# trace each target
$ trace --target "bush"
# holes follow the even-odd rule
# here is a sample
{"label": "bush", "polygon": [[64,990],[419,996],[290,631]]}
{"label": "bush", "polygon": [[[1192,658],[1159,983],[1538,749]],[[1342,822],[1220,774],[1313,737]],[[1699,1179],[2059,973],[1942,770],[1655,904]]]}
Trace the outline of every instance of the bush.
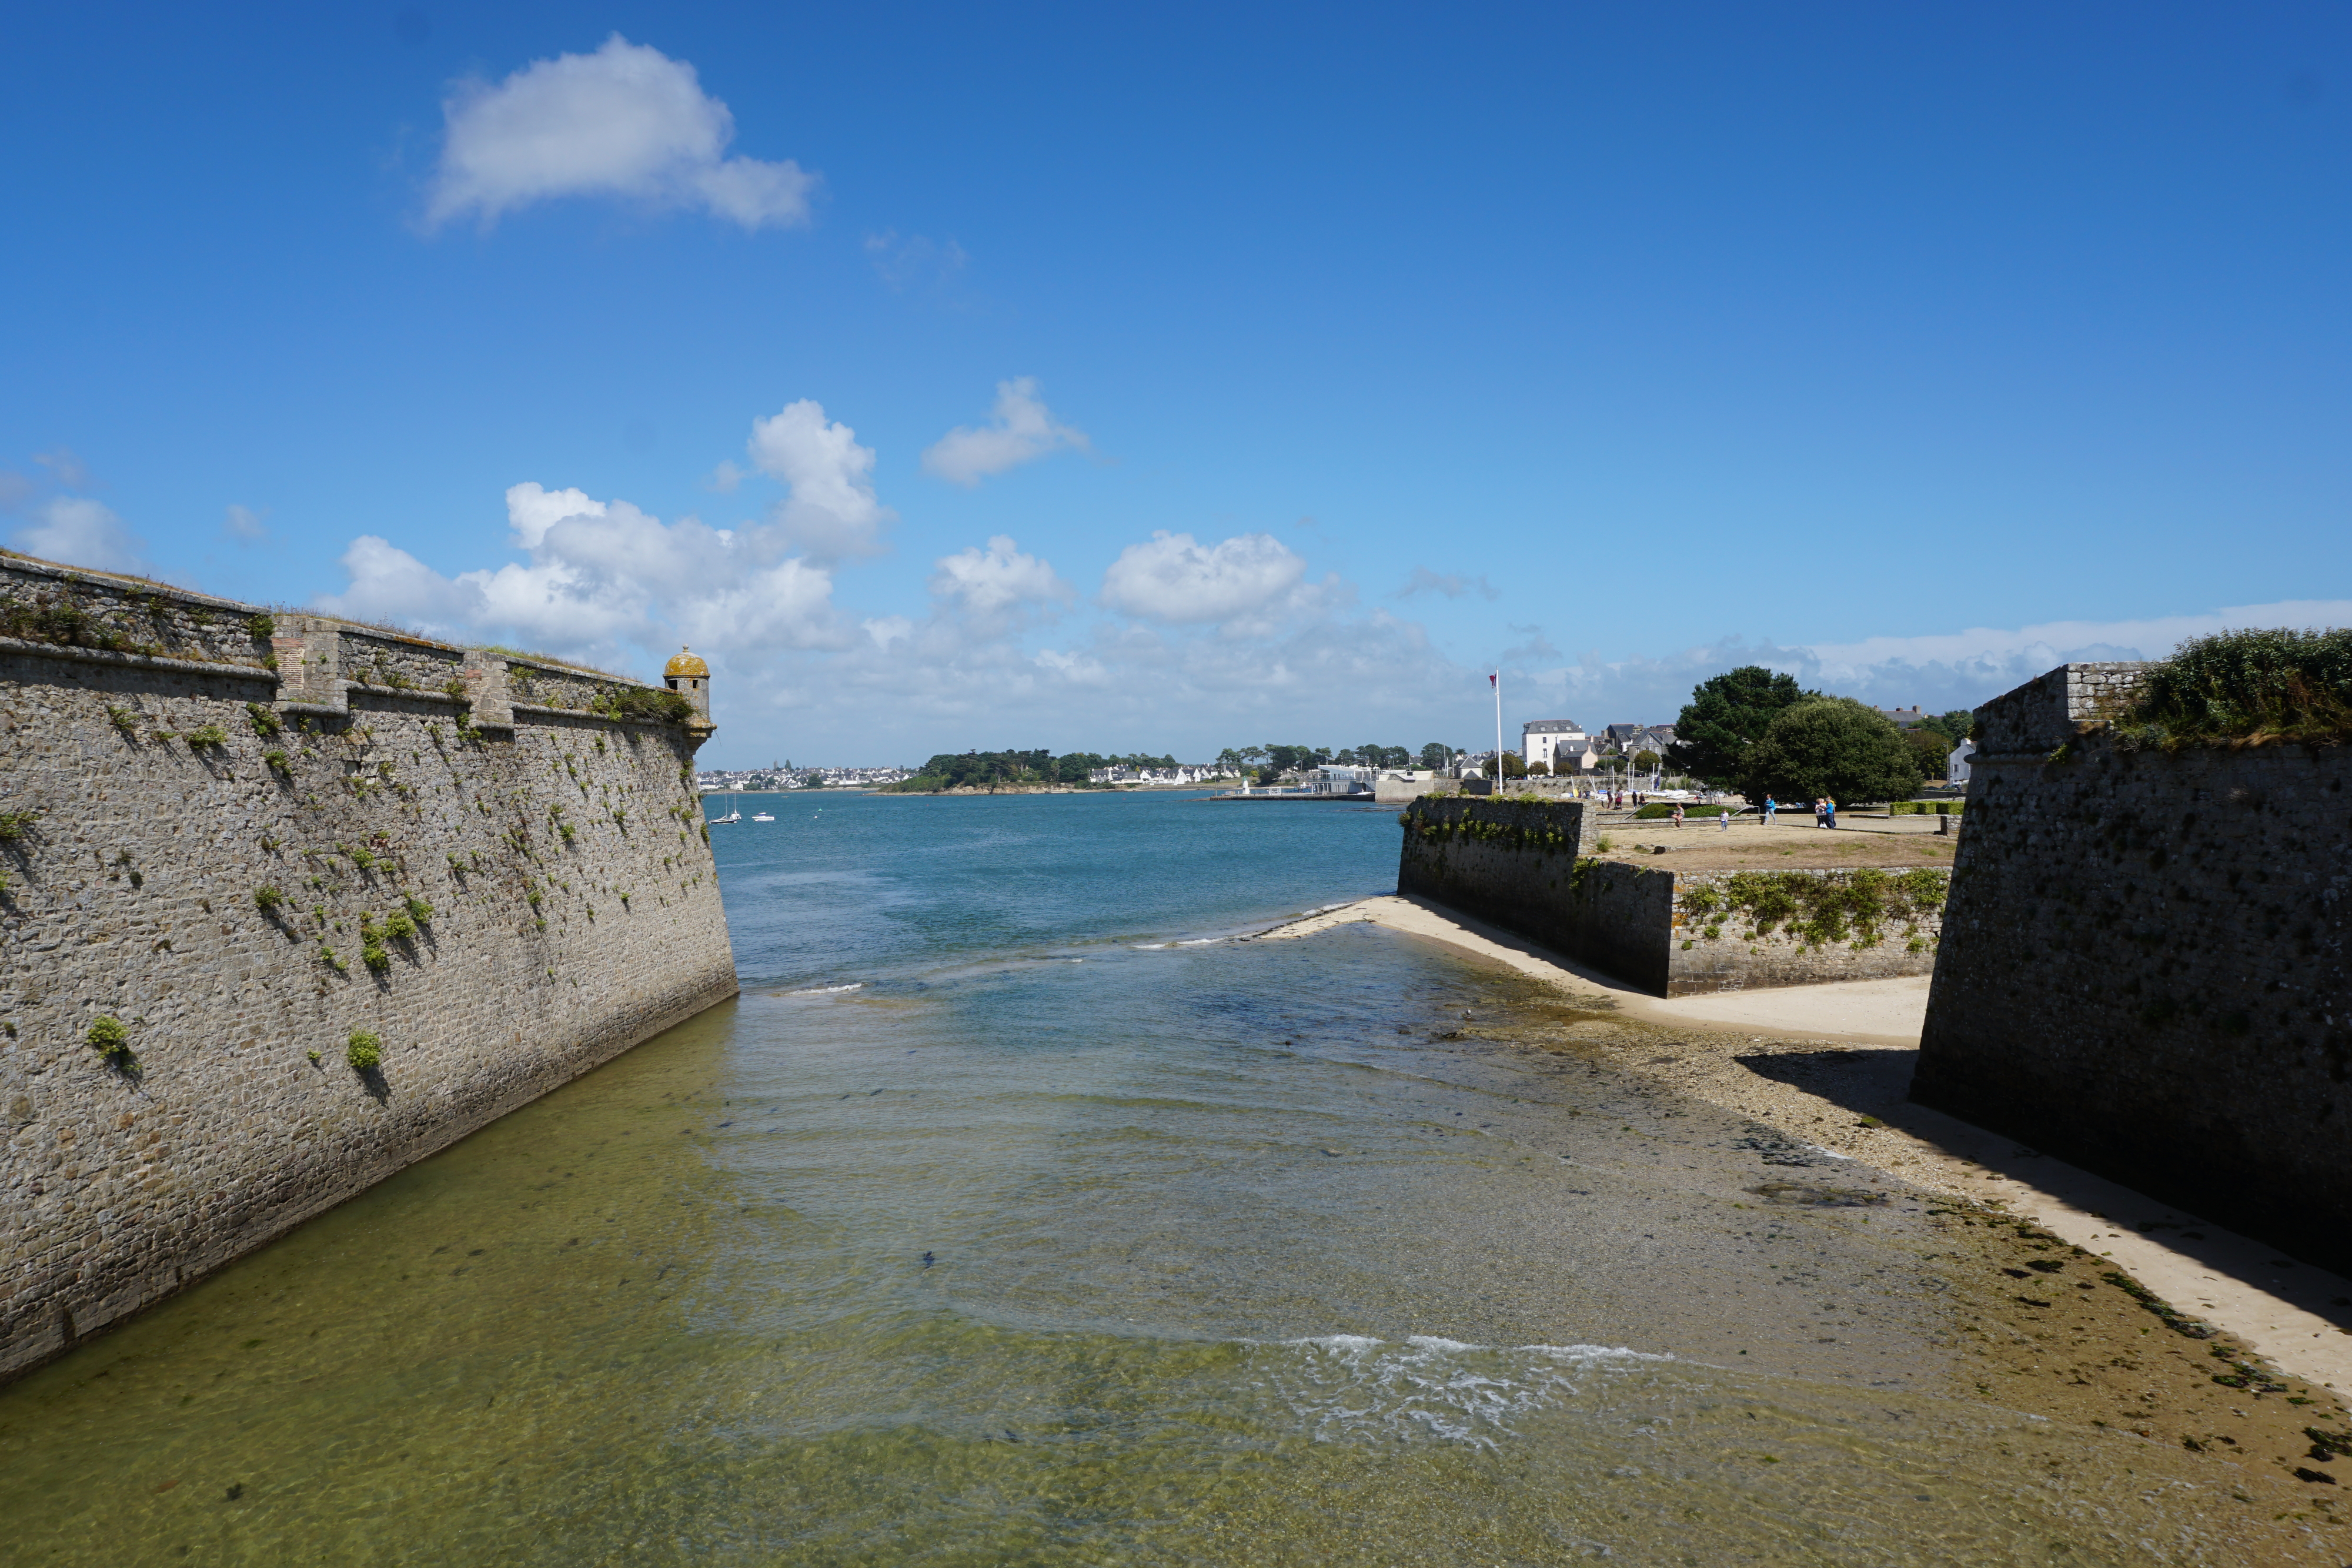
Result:
{"label": "bush", "polygon": [[281,721],[272,710],[257,703],[246,704],[251,726],[257,736],[267,738],[277,736],[282,728]]}
{"label": "bush", "polygon": [[282,893],[273,885],[263,885],[256,889],[254,895],[256,905],[265,913],[275,913],[284,903]]}
{"label": "bush", "polygon": [[1849,698],[1815,698],[1781,709],[1742,758],[1741,792],[1753,801],[1771,795],[1784,801],[1829,798],[1844,802],[1903,800],[1914,793],[1923,782],[1910,749],[1891,720],[1875,709]]}
{"label": "bush", "polygon": [[89,1029],[86,1038],[89,1046],[110,1063],[118,1063],[132,1058],[127,1030],[119,1019],[108,1014],[96,1019]]}
{"label": "bush", "polygon": [[247,629],[255,641],[266,641],[274,637],[276,630],[274,618],[267,612],[254,614],[246,622]]}
{"label": "bush", "polygon": [[392,913],[385,924],[385,934],[392,938],[401,940],[412,939],[416,934],[416,924],[404,910]]}
{"label": "bush", "polygon": [[382,1061],[381,1039],[373,1031],[359,1030],[352,1033],[347,1040],[346,1061],[354,1071],[364,1072],[379,1070]]}
{"label": "bush", "polygon": [[421,925],[429,922],[433,916],[434,909],[430,904],[412,894],[404,895],[404,908],[407,917],[417,925]]}
{"label": "bush", "polygon": [[611,717],[682,724],[696,716],[692,703],[682,695],[673,692],[636,686],[609,688],[591,706]]}
{"label": "bush", "polygon": [[184,737],[192,749],[206,749],[225,747],[229,737],[222,727],[208,724],[188,732]]}
{"label": "bush", "polygon": [[2319,630],[2231,631],[2181,643],[2171,657],[2150,667],[2117,720],[2118,728],[2132,737],[2160,744],[2273,739],[2337,743],[2352,737],[2352,629]]}

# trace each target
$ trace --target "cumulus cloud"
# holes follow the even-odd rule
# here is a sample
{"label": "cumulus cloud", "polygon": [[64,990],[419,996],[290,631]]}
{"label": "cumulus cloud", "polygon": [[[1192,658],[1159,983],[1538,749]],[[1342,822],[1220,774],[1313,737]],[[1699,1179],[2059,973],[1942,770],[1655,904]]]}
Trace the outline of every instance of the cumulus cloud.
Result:
{"label": "cumulus cloud", "polygon": [[509,486],[505,495],[511,540],[516,546],[528,549],[539,547],[549,528],[571,517],[601,517],[607,515],[607,506],[575,487],[550,492],[535,482],[527,482]]}
{"label": "cumulus cloud", "polygon": [[789,486],[789,495],[772,510],[772,523],[814,560],[836,561],[846,557],[881,552],[880,532],[897,518],[896,511],[879,504],[870,478],[875,460],[873,449],[857,444],[851,426],[827,420],[822,405],[811,399],[792,402],[775,415],[756,420],[746,448],[758,469]]}
{"label": "cumulus cloud", "polygon": [[970,488],[982,479],[1065,449],[1087,450],[1090,444],[1085,434],[1057,421],[1037,393],[1037,382],[1031,376],[998,382],[992,421],[985,426],[954,428],[922,454],[922,467],[938,476]]}
{"label": "cumulus cloud", "polygon": [[32,521],[10,534],[10,548],[39,559],[99,570],[152,575],[144,540],[131,531],[112,510],[96,500],[77,497],[53,497],[30,509]]}
{"label": "cumulus cloud", "polygon": [[983,617],[998,617],[1025,605],[1065,602],[1076,597],[1073,589],[1041,558],[1019,552],[1014,540],[1005,535],[990,538],[985,549],[974,547],[939,559],[929,587],[937,598],[960,603],[969,613]]}
{"label": "cumulus cloud", "polygon": [[351,581],[345,591],[316,601],[327,612],[408,623],[456,638],[513,640],[548,651],[605,663],[631,663],[631,649],[652,653],[684,640],[719,655],[759,656],[782,649],[839,648],[850,636],[833,604],[831,572],[789,551],[788,542],[776,528],[716,529],[691,517],[669,525],[631,505],[526,483],[507,495],[512,537],[530,559],[446,576],[378,536],[355,538],[341,559]]}
{"label": "cumulus cloud", "polygon": [[231,504],[226,507],[222,531],[224,536],[241,544],[257,544],[266,542],[270,538],[262,514],[241,505]]}
{"label": "cumulus cloud", "polygon": [[1260,612],[1301,586],[1307,561],[1268,534],[1238,535],[1204,549],[1191,534],[1155,531],[1150,540],[1128,547],[1106,571],[1101,597],[1108,607],[1145,618],[1175,624],[1223,622]]}
{"label": "cumulus cloud", "polygon": [[1474,592],[1483,599],[1492,601],[1499,597],[1499,591],[1492,586],[1484,574],[1473,579],[1460,574],[1439,574],[1425,567],[1417,566],[1406,584],[1390,597],[1402,600],[1424,592],[1434,592],[1452,601]]}
{"label": "cumulus cloud", "polygon": [[656,207],[698,207],[747,228],[805,224],[815,178],[793,162],[724,156],[735,130],[727,104],[702,92],[694,67],[614,34],[596,52],[537,60],[497,83],[462,83],[445,102],[446,143],[431,185],[425,221],[428,229],[471,213],[488,226],[505,212],[547,199],[576,195],[616,197]]}

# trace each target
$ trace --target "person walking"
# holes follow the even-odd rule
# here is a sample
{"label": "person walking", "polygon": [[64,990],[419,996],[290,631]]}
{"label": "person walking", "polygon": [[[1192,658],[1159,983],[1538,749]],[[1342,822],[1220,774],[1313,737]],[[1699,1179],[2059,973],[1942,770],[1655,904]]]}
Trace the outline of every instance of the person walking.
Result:
{"label": "person walking", "polygon": [[1832,798],[1825,798],[1824,802],[1825,826],[1834,831],[1836,825],[1835,820],[1836,803]]}
{"label": "person walking", "polygon": [[1720,831],[1727,832],[1731,822],[1731,812],[1726,804],[1720,810],[1719,818]]}
{"label": "person walking", "polygon": [[1826,821],[1824,798],[1817,797],[1812,803],[1812,810],[1815,817],[1817,829],[1826,828]]}
{"label": "person walking", "polygon": [[1672,817],[1673,824],[1677,829],[1684,825],[1685,820],[1685,811],[1683,806],[1678,802],[1673,807]]}
{"label": "person walking", "polygon": [[1768,793],[1762,810],[1762,825],[1769,827],[1775,825],[1777,808],[1777,800]]}

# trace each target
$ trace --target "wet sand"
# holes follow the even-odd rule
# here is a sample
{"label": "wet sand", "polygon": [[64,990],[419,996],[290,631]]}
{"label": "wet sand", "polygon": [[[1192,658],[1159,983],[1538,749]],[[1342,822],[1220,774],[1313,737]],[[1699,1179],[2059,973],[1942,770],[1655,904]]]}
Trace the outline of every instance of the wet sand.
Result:
{"label": "wet sand", "polygon": [[1751,1117],[1786,1140],[1793,1184],[1895,1178],[1927,1197],[1950,1287],[1943,1299],[1947,1392],[2045,1417],[2080,1434],[2139,1445],[2144,1467],[2212,1488],[2256,1532],[2243,1542],[2251,1561],[2352,1561],[2352,1517],[2337,1482],[2352,1483],[2352,1421],[2340,1391],[2352,1391],[2352,1282],[2284,1258],[2273,1249],[1906,1100],[1928,982],[1915,978],[1661,999],[1636,993],[1501,931],[1417,900],[1386,896],[1324,912],[1257,937],[1290,940],[1360,920],[1440,943],[1542,983],[1550,995],[1496,1027],[1496,1040],[1645,1074],[1678,1093]]}

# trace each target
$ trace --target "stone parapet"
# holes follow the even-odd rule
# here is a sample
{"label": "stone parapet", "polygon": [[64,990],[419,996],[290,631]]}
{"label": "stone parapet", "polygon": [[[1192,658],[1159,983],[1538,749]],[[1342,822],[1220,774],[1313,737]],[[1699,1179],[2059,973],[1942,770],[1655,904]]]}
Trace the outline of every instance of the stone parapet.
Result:
{"label": "stone parapet", "polygon": [[[627,681],[294,612],[278,612],[7,558],[0,560],[0,615],[16,634],[0,641],[0,1380],[25,1370],[737,989],[731,951],[691,771],[706,726],[616,720],[590,710]],[[520,716],[507,695],[509,667],[527,663],[558,706]],[[379,1038],[381,1066],[356,1071],[345,1059],[354,1030]],[[102,1018],[122,1026],[124,1055],[92,1049],[91,1029]]]}

